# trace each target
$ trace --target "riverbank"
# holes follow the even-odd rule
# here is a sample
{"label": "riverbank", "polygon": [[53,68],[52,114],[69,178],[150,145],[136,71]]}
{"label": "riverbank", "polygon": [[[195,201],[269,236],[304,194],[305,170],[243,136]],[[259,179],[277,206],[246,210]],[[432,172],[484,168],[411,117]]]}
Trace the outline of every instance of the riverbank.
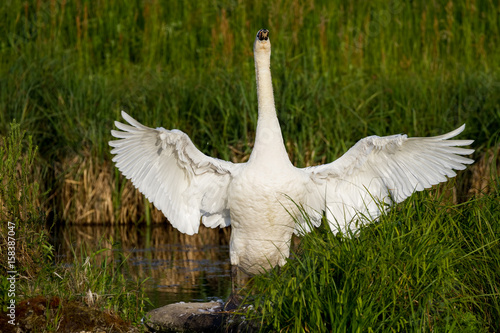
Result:
{"label": "riverbank", "polygon": [[[15,222],[18,277],[15,296],[19,302],[43,295],[46,301],[55,297],[114,313],[138,328],[147,299],[143,291],[144,275],[132,281],[125,280],[126,258],[102,257],[103,253],[113,252],[113,245],[90,251],[76,249],[71,268],[56,263],[47,225],[102,223],[107,225],[168,223],[113,166],[109,145],[110,133],[122,109],[147,126],[182,129],[204,154],[235,162],[246,162],[252,149],[257,120],[257,104],[252,44],[258,29],[269,28],[273,48],[271,62],[276,105],[287,150],[294,166],[302,167],[334,161],[364,136],[405,133],[411,136],[429,136],[443,134],[465,123],[467,128],[457,139],[474,139],[474,164],[447,184],[414,196],[355,237],[336,237],[321,229],[303,239],[281,274],[273,272],[257,280],[252,299],[262,311],[256,320],[269,329],[297,331],[387,330],[391,327],[408,331],[456,330],[499,331],[498,278],[498,148],[500,144],[500,7],[489,0],[432,2],[425,1],[357,2],[340,0],[204,2],[190,0],[179,2],[143,1],[7,1],[1,6],[0,45],[0,146],[6,147],[14,118],[31,139],[14,140],[23,153],[11,161],[2,158],[1,186],[2,258],[8,258],[10,222]],[[1,275],[3,308],[9,306],[11,283]],[[55,330],[59,319],[57,310],[45,330]],[[213,237],[227,243],[227,239],[207,232],[196,237]],[[8,271],[9,260],[1,259],[1,270]]]}
{"label": "riverbank", "polygon": [[78,248],[71,244],[72,259],[70,264],[59,261],[55,256],[56,252],[50,236],[51,223],[48,223],[46,214],[40,206],[45,194],[40,191],[35,164],[37,149],[32,143],[32,136],[26,136],[18,124],[12,123],[8,137],[0,137],[0,222],[0,269],[8,274],[0,274],[0,304],[2,316],[0,322],[2,331],[8,332],[57,331],[78,332],[82,330],[118,332],[138,332],[143,328],[140,324],[149,300],[145,295],[143,285],[145,278],[130,280],[126,278],[124,272],[127,266],[127,258],[116,258],[113,254],[106,257],[105,252],[113,252],[114,242],[110,240],[110,247],[100,246],[98,250],[91,252],[83,246]]}

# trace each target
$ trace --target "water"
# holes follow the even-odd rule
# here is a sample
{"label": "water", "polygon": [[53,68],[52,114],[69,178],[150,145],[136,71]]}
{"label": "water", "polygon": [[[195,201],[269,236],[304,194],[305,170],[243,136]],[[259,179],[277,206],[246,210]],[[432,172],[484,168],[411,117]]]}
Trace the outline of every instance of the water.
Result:
{"label": "water", "polygon": [[198,302],[216,299],[226,299],[230,292],[230,268],[228,243],[229,239],[229,230],[210,229],[202,228],[199,234],[192,236],[183,235],[167,224],[146,227],[145,225],[111,226],[93,225],[89,226],[69,225],[55,229],[54,236],[58,259],[69,264],[74,260],[71,248],[78,250],[84,247],[91,253],[103,248],[114,249],[107,254],[114,256],[115,260],[121,260],[121,254],[127,256],[128,268],[126,274],[129,279],[141,281],[149,277],[145,284],[147,294],[153,304],[152,308],[181,301],[187,302],[194,301]]}

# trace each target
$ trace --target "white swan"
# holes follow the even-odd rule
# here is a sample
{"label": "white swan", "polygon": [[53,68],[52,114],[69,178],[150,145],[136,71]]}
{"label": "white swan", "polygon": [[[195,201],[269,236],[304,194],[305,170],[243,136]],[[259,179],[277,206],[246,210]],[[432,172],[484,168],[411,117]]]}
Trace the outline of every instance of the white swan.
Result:
{"label": "white swan", "polygon": [[[258,100],[258,121],[254,148],[247,163],[237,164],[206,156],[197,149],[186,134],[178,130],[155,129],[144,126],[122,111],[122,116],[131,126],[115,122],[116,127],[121,130],[111,132],[118,140],[109,142],[117,167],[168,219],[180,231],[191,235],[198,232],[200,221],[207,227],[225,227],[231,225],[230,257],[234,275],[236,266],[251,275],[284,263],[289,254],[292,232],[308,231],[309,227],[301,217],[295,204],[301,205],[310,216],[314,225],[318,227],[324,212],[333,230],[352,230],[366,217],[373,220],[381,214],[381,201],[388,204],[402,201],[416,191],[422,190],[456,175],[453,169],[461,170],[474,161],[459,155],[470,155],[474,150],[456,147],[472,144],[473,140],[448,140],[464,131],[465,125],[449,133],[440,136],[423,138],[407,138],[406,134],[383,137],[373,136],[362,139],[340,158],[332,163],[303,169],[295,168],[291,163],[286,152],[275,108],[270,69],[271,46],[268,31],[264,29],[258,32],[254,47]],[[297,216],[299,223],[294,223],[293,215]]]}

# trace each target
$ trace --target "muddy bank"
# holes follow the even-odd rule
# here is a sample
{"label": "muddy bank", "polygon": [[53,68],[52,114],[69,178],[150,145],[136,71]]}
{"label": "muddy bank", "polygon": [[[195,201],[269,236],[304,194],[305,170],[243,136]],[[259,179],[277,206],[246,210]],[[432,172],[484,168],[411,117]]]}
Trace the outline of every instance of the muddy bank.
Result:
{"label": "muddy bank", "polygon": [[52,297],[39,296],[21,301],[16,305],[15,318],[16,326],[12,325],[7,321],[11,319],[4,314],[0,315],[0,332],[7,333],[21,333],[42,330],[45,328],[60,332],[94,332],[98,333],[102,332],[119,333],[138,333],[139,329],[131,325],[112,312],[98,310],[75,301],[64,300],[58,297]]}

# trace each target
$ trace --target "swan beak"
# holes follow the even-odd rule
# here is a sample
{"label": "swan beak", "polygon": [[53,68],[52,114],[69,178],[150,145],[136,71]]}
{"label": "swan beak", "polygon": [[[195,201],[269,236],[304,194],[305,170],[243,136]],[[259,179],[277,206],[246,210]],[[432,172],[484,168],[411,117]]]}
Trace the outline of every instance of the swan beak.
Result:
{"label": "swan beak", "polygon": [[269,37],[269,31],[266,29],[260,29],[257,34],[257,38],[261,41],[267,41]]}

